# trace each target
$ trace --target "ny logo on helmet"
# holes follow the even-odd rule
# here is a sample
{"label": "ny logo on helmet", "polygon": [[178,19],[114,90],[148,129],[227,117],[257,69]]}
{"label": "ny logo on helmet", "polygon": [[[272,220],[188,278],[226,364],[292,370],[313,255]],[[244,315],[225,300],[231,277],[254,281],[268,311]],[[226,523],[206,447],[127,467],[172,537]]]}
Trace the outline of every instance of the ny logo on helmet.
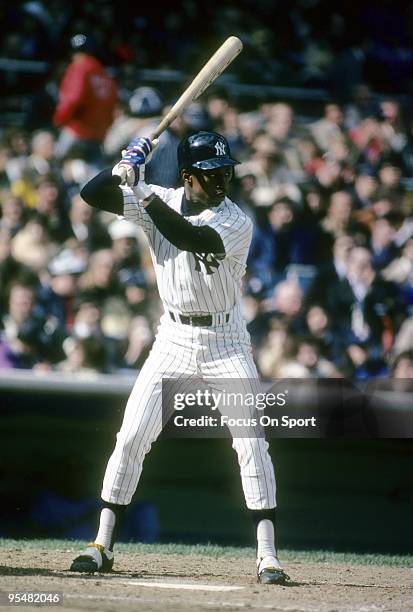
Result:
{"label": "ny logo on helmet", "polygon": [[218,142],[215,144],[216,154],[219,156],[224,156],[226,155],[225,144],[222,142]]}

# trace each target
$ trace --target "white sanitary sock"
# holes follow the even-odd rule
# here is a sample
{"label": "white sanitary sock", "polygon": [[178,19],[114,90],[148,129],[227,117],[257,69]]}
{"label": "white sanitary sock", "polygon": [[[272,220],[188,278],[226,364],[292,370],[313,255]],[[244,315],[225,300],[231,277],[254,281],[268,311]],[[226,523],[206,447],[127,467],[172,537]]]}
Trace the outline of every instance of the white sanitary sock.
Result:
{"label": "white sanitary sock", "polygon": [[109,508],[103,508],[101,512],[100,519],[99,528],[98,533],[95,540],[96,543],[102,545],[107,548],[110,548],[111,544],[114,527],[115,527],[116,519],[115,513]]}
{"label": "white sanitary sock", "polygon": [[261,559],[265,557],[276,557],[277,555],[275,545],[275,539],[274,526],[272,521],[268,519],[263,519],[258,523],[257,530],[257,559]]}

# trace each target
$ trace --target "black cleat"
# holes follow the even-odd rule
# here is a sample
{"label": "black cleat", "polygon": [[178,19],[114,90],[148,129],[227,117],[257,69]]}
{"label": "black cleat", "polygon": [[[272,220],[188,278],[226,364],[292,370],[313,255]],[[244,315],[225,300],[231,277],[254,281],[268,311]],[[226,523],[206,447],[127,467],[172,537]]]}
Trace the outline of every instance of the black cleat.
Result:
{"label": "black cleat", "polygon": [[276,556],[267,556],[269,557],[261,558],[257,563],[257,582],[263,584],[274,584],[283,585],[291,578],[284,572],[278,559]]}
{"label": "black cleat", "polygon": [[258,583],[265,584],[274,584],[283,585],[291,579],[284,571],[284,570],[272,567],[268,567],[263,569],[257,576]]}
{"label": "black cleat", "polygon": [[91,574],[98,572],[110,572],[113,566],[114,560],[114,556],[113,552],[101,545],[94,543],[90,543],[73,561],[70,567],[70,571]]}

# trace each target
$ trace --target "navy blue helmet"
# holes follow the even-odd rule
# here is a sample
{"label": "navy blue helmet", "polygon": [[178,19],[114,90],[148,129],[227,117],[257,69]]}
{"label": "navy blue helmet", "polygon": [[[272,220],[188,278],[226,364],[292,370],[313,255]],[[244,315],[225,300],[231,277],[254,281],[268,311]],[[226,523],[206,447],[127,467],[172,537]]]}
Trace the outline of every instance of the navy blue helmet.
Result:
{"label": "navy blue helmet", "polygon": [[178,162],[179,170],[185,169],[189,170],[192,169],[209,170],[224,166],[233,166],[241,163],[231,157],[229,145],[224,136],[214,132],[200,131],[186,137],[179,143],[178,150]]}

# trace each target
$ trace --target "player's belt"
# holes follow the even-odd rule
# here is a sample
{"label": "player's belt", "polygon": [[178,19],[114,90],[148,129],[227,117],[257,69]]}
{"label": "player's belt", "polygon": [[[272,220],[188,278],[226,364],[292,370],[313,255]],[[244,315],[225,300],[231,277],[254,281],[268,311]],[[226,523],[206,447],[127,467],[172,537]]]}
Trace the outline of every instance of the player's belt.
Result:
{"label": "player's belt", "polygon": [[175,313],[169,311],[169,315],[173,321],[182,323],[182,324],[195,326],[206,327],[214,325],[218,325],[228,323],[230,317],[230,313],[214,313],[214,315],[183,315]]}

